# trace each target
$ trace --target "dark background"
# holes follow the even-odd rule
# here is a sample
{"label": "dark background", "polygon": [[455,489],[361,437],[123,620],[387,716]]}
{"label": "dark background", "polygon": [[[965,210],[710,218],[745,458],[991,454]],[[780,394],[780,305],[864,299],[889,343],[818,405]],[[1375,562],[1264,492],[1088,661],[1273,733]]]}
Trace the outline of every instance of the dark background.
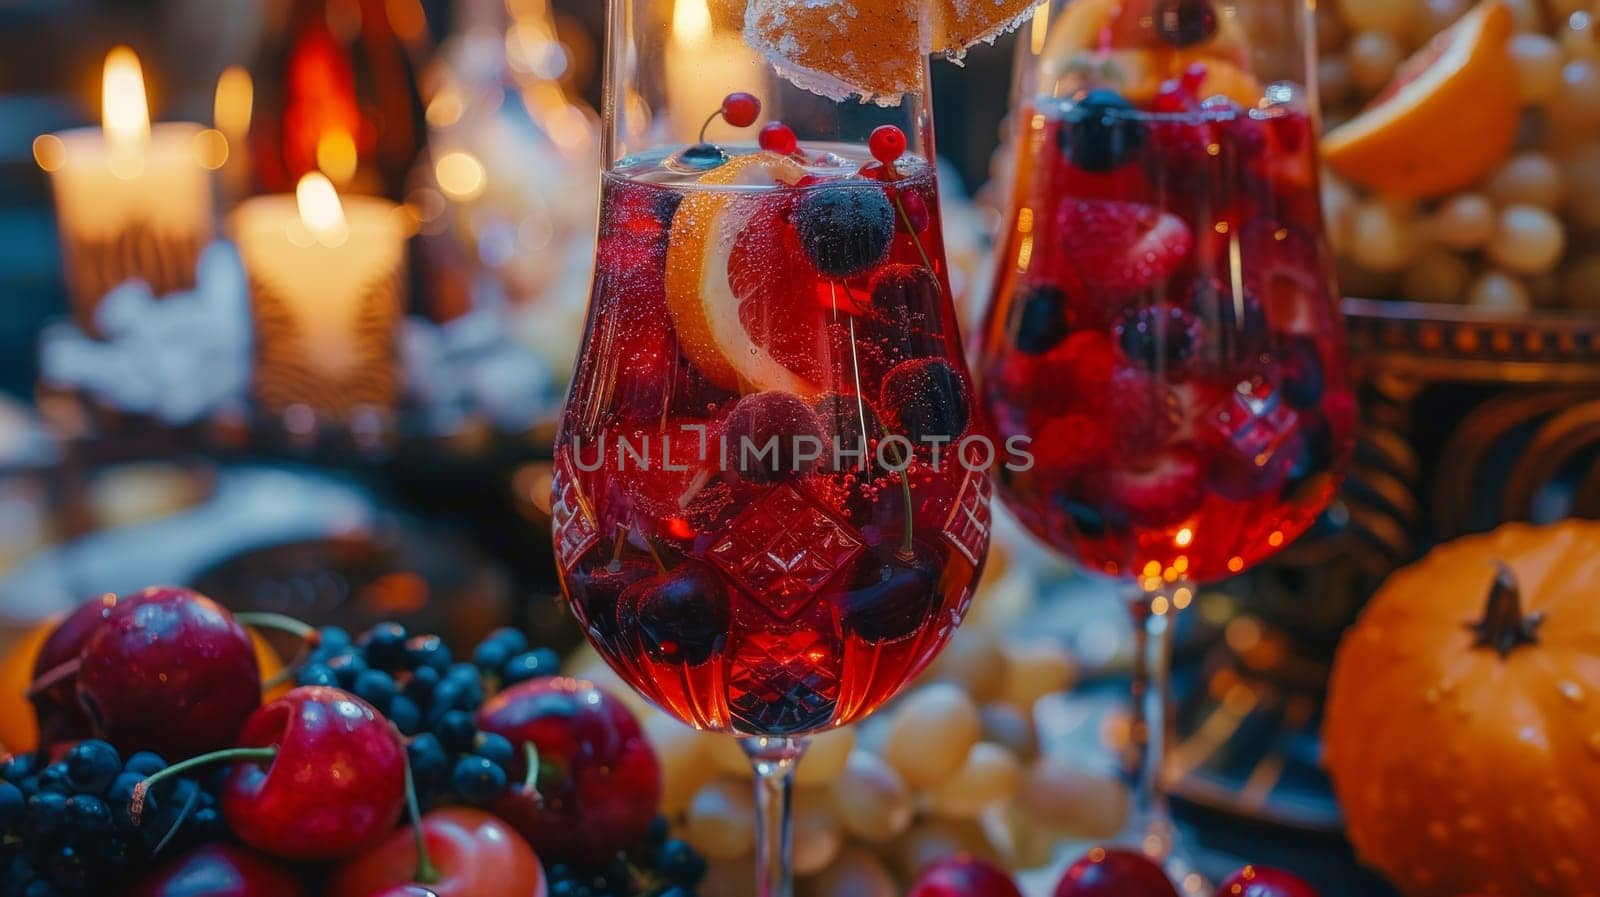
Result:
{"label": "dark background", "polygon": [[[0,0],[0,304],[0,389],[21,397],[31,393],[36,376],[36,336],[43,322],[66,313],[48,180],[32,159],[31,143],[38,134],[98,122],[99,73],[107,49],[118,44],[132,45],[142,59],[154,120],[209,121],[215,77],[229,64],[251,64],[265,8],[286,0]],[[968,191],[985,181],[1006,105],[1013,46],[1008,38],[996,46],[976,48],[963,69],[939,62],[934,70],[940,153],[958,167]],[[579,88],[593,106],[599,104],[598,50],[605,5],[601,0],[554,0],[565,31],[590,46]],[[453,0],[422,0],[436,39],[449,33]]]}

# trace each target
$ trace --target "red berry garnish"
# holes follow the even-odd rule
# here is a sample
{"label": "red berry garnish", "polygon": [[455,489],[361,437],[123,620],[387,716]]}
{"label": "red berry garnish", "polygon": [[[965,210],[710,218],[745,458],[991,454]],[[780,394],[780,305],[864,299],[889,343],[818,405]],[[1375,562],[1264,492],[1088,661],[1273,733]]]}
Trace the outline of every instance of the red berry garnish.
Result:
{"label": "red berry garnish", "polygon": [[907,148],[907,139],[905,134],[898,126],[885,125],[877,128],[871,133],[868,143],[870,151],[874,158],[887,165],[892,165],[903,156]]}
{"label": "red berry garnish", "polygon": [[1197,104],[1192,88],[1179,78],[1170,78],[1163,81],[1151,103],[1151,111],[1158,113],[1181,113],[1193,110]]}
{"label": "red berry garnish", "polygon": [[785,156],[794,154],[798,149],[798,141],[795,133],[789,126],[779,121],[773,121],[764,126],[759,133],[759,144],[762,149]]}
{"label": "red berry garnish", "polygon": [[1250,865],[1238,870],[1218,887],[1215,897],[1318,897],[1316,890],[1304,879],[1282,870],[1267,867]]}
{"label": "red berry garnish", "polygon": [[726,122],[735,127],[743,128],[754,124],[761,112],[761,101],[756,97],[746,92],[735,92],[726,96],[722,104],[721,113]]}

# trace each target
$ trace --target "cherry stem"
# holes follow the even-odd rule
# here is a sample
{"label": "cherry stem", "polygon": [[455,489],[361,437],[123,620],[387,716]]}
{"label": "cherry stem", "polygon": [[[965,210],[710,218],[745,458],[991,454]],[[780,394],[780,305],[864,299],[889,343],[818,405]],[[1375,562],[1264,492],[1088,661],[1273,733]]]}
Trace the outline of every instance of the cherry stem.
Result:
{"label": "cherry stem", "polygon": [[667,573],[667,568],[652,538],[647,534],[641,532],[641,536],[652,559],[657,567],[659,572],[663,574]]}
{"label": "cherry stem", "polygon": [[[937,276],[938,275],[909,215],[902,202],[900,189],[898,187],[891,192],[891,197],[901,220],[905,225],[911,239],[926,267]],[[885,173],[892,185],[900,180],[899,174],[892,163],[884,165]]]}
{"label": "cherry stem", "polygon": [[1503,660],[1518,647],[1538,643],[1537,630],[1544,620],[1539,613],[1524,615],[1519,585],[1511,568],[1504,561],[1496,561],[1497,573],[1487,599],[1483,619],[1466,625],[1475,635],[1474,647],[1493,647]]}
{"label": "cherry stem", "polygon": [[295,673],[309,658],[311,651],[321,642],[321,635],[319,630],[303,621],[281,614],[269,612],[240,612],[233,615],[241,625],[254,629],[264,629],[285,632],[300,639],[301,644],[296,656],[277,673],[262,682],[262,691],[270,691],[292,680]]}
{"label": "cherry stem", "polygon": [[189,797],[173,825],[152,850],[152,855],[159,855],[176,836],[193,811],[200,793],[199,788],[191,789]]}
{"label": "cherry stem", "polygon": [[65,680],[74,676],[80,671],[82,664],[81,658],[73,658],[47,671],[32,682],[27,689],[25,696],[30,700]]}
{"label": "cherry stem", "polygon": [[439,882],[441,875],[432,860],[427,845],[416,787],[409,754],[406,750],[403,764],[404,774],[404,783],[407,809],[415,840],[417,859],[414,882],[418,884],[427,885]]}
{"label": "cherry stem", "polygon": [[135,785],[130,803],[130,816],[137,823],[142,815],[146,797],[155,786],[170,778],[181,775],[193,769],[224,762],[265,762],[273,760],[279,753],[279,747],[271,746],[256,748],[232,748],[201,755],[179,762],[151,775]]}
{"label": "cherry stem", "polygon": [[524,792],[536,792],[539,775],[539,755],[536,743],[527,740],[523,745],[525,764],[527,768],[522,785]]}
{"label": "cherry stem", "polygon": [[905,505],[903,540],[899,553],[902,558],[908,560],[914,558],[914,519],[912,491],[909,482],[908,471],[905,467],[909,465],[908,459],[901,455],[897,444],[889,443],[893,447],[895,456],[893,462],[902,468],[896,472],[901,488]]}
{"label": "cherry stem", "polygon": [[720,107],[710,115],[705,121],[699,131],[698,138],[698,142],[702,144],[706,143],[706,133],[710,125],[722,115],[722,110]]}

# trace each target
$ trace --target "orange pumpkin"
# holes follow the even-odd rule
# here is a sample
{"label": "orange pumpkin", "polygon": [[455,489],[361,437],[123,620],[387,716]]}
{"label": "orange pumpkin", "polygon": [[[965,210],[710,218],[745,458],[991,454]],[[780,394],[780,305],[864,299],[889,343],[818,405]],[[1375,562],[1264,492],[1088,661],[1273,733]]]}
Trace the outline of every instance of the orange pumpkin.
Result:
{"label": "orange pumpkin", "polygon": [[1600,522],[1567,522],[1546,527],[1513,525],[1446,544],[1388,579],[1344,639],[1335,658],[1325,718],[1325,761],[1347,821],[1347,833],[1362,860],[1385,873],[1409,897],[1448,897],[1464,893],[1541,897],[1593,897],[1600,886],[1600,663]]}
{"label": "orange pumpkin", "polygon": [[[61,618],[57,617],[45,621],[27,632],[0,661],[0,757],[8,752],[23,753],[37,749],[39,734],[33,707],[27,698],[37,654]],[[259,633],[251,628],[250,633],[263,681],[270,680],[283,670],[283,663],[274,649]],[[285,682],[271,689],[263,696],[263,703],[267,703],[289,690],[292,684]]]}

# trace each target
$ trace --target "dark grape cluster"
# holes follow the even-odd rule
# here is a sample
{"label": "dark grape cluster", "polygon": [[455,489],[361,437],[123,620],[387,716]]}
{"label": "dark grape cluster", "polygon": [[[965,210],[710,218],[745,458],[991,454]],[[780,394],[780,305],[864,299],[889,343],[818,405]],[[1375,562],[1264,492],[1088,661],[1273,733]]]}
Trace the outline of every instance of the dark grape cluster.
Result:
{"label": "dark grape cluster", "polygon": [[670,837],[666,818],[656,818],[645,843],[598,870],[576,868],[558,864],[547,867],[550,897],[695,897],[697,887],[707,872],[706,862],[684,841]]}
{"label": "dark grape cluster", "polygon": [[158,852],[179,851],[226,835],[226,825],[217,806],[217,778],[176,777],[163,783],[146,797],[140,814],[132,810],[133,788],[147,777],[166,768],[164,759],[144,751],[124,759],[107,741],[91,740],[78,743],[58,762],[46,763],[34,755],[13,756],[0,763],[0,897],[67,897],[108,894],[123,877],[151,859]]}
{"label": "dark grape cluster", "polygon": [[316,646],[296,674],[297,684],[340,687],[366,700],[393,723],[406,738],[412,770],[421,800],[430,805],[457,799],[471,804],[488,805],[507,788],[518,749],[500,735],[478,731],[474,719],[489,691],[558,672],[560,658],[548,648],[531,648],[524,634],[513,628],[498,629],[476,647],[471,661],[458,661],[437,635],[412,635],[399,623],[385,621],[354,639],[340,627],[321,628]]}

